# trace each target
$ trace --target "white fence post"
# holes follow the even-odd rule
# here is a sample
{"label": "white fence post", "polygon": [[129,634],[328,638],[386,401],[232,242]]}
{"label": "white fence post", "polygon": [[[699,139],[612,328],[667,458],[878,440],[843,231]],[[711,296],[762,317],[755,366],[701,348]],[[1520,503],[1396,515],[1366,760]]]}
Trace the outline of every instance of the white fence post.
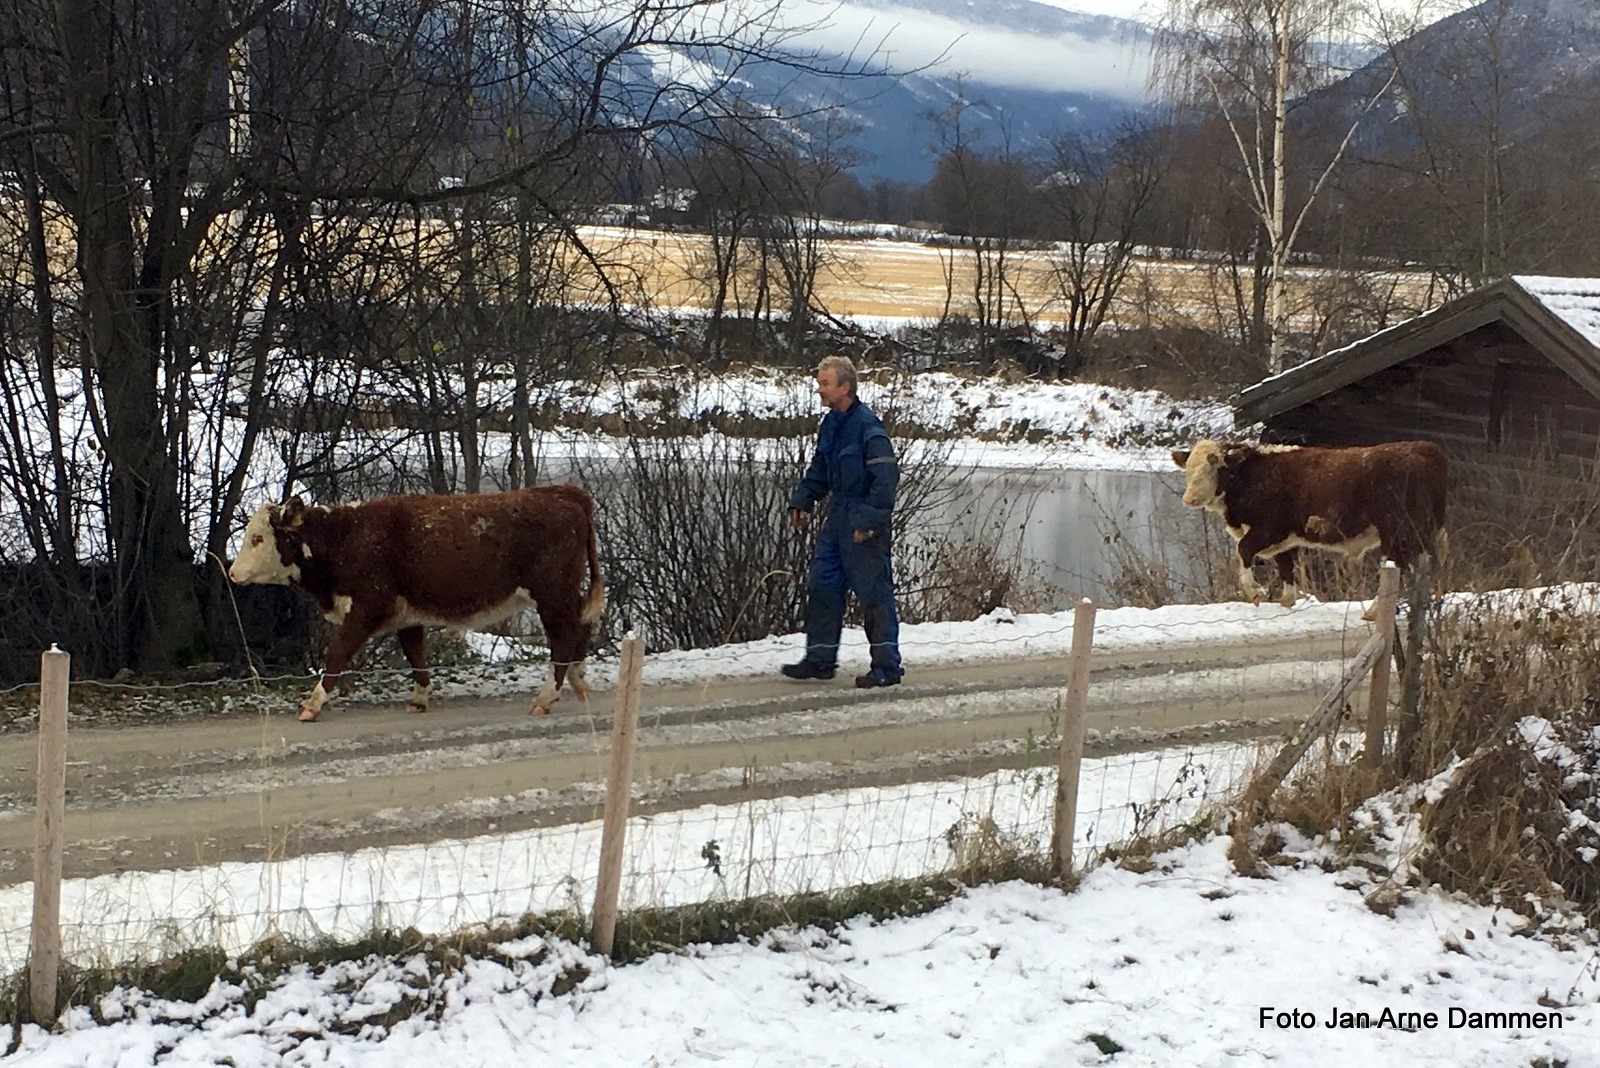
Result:
{"label": "white fence post", "polygon": [[1374,767],[1380,765],[1384,756],[1387,721],[1387,709],[1396,625],[1396,613],[1399,585],[1399,571],[1393,561],[1385,561],[1380,573],[1379,592],[1372,609],[1376,631],[1385,638],[1385,648],[1371,670],[1364,751],[1366,765]]}
{"label": "white fence post", "polygon": [[1077,804],[1085,726],[1085,720],[1096,609],[1092,601],[1084,597],[1075,609],[1067,688],[1063,701],[1060,732],[1057,787],[1055,801],[1055,835],[1052,853],[1052,868],[1063,881],[1072,875]]}
{"label": "white fence post", "polygon": [[611,742],[611,756],[603,821],[600,862],[593,915],[591,938],[596,951],[607,956],[612,952],[618,910],[627,818],[630,806],[631,766],[640,700],[644,649],[642,641],[629,635],[622,643],[615,695]]}
{"label": "white fence post", "polygon": [[1408,778],[1412,773],[1420,737],[1421,723],[1420,704],[1423,643],[1427,624],[1427,615],[1432,595],[1432,558],[1424,553],[1413,566],[1413,585],[1409,591],[1406,642],[1395,753],[1399,775]]}
{"label": "white fence post", "polygon": [[32,1019],[38,1024],[50,1027],[56,1016],[58,978],[62,947],[60,923],[67,722],[70,655],[53,646],[41,655],[36,817],[36,843],[33,877],[33,917],[30,946],[28,979]]}

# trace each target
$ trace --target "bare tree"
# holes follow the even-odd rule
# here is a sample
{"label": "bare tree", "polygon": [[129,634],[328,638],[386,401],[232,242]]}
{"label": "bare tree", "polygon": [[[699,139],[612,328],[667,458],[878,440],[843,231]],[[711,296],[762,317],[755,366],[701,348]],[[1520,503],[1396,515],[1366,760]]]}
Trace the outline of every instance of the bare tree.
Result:
{"label": "bare tree", "polygon": [[[47,569],[88,558],[104,573],[103,654],[79,660],[87,669],[164,668],[207,657],[217,630],[206,618],[221,578],[198,579],[199,553],[222,554],[244,501],[276,477],[348,477],[361,463],[400,448],[395,434],[366,433],[365,421],[390,418],[408,402],[451,433],[435,440],[437,481],[480,480],[481,383],[490,372],[482,342],[509,321],[498,289],[499,251],[486,251],[487,206],[510,197],[529,246],[518,267],[523,294],[564,299],[531,277],[544,264],[565,272],[565,257],[540,256],[544,235],[558,233],[580,262],[603,268],[578,231],[581,208],[653,138],[686,136],[736,112],[722,103],[744,64],[767,61],[814,68],[821,62],[793,45],[804,28],[779,17],[777,3],[647,0],[566,4],[425,0],[374,8],[338,0],[16,0],[0,12],[0,171],[17,175],[32,261],[14,264],[2,298],[22,311],[7,339],[17,409],[13,440],[49,443],[30,490],[3,490],[18,511],[42,507],[28,551]],[[444,302],[471,304],[470,328],[436,352]],[[637,77],[665,49],[678,49],[691,76]],[[475,221],[441,237],[437,205],[460,203]]]}
{"label": "bare tree", "polygon": [[[1400,231],[1418,257],[1441,266],[1441,280],[1448,295],[1503,277],[1518,258],[1541,259],[1524,237],[1538,216],[1538,187],[1549,186],[1562,171],[1550,169],[1519,188],[1514,176],[1513,140],[1519,142],[1515,155],[1538,156],[1537,136],[1514,137],[1511,126],[1512,99],[1527,92],[1526,75],[1507,56],[1518,27],[1519,4],[1512,0],[1487,0],[1458,15],[1456,23],[1470,29],[1444,40],[1414,37],[1415,23],[1409,13],[1385,19],[1380,26],[1402,106],[1394,122],[1413,139],[1414,148],[1382,158],[1374,178],[1408,203],[1411,224]],[[1396,234],[1375,234],[1379,243]]]}
{"label": "bare tree", "polygon": [[757,315],[762,304],[764,265],[759,246],[760,221],[770,214],[770,191],[758,168],[758,141],[752,136],[739,136],[737,131],[705,143],[687,165],[696,198],[690,216],[705,232],[704,260],[699,269],[699,280],[705,288],[709,306],[707,329],[708,350],[716,358],[727,356],[729,312],[740,322]]}
{"label": "bare tree", "polygon": [[1080,136],[1058,136],[1039,198],[1047,235],[1057,241],[1048,257],[1057,297],[1065,311],[1063,373],[1072,373],[1081,365],[1086,345],[1106,321],[1133,262],[1140,229],[1168,166],[1164,132],[1154,127],[1133,122],[1107,140]]}
{"label": "bare tree", "polygon": [[[1031,176],[1027,161],[1013,149],[1005,122],[998,123],[1001,144],[991,153],[983,152],[981,132],[974,118],[983,105],[967,99],[958,82],[957,94],[943,112],[932,116],[939,152],[929,190],[942,226],[956,241],[955,247],[941,253],[946,287],[944,318],[970,315],[976,328],[976,357],[980,368],[992,365],[995,339],[1008,325],[1028,322],[1028,311],[1017,290],[1015,251],[1030,203]],[[957,305],[956,293],[966,281],[965,299]]]}
{"label": "bare tree", "polygon": [[1309,91],[1327,83],[1341,68],[1329,46],[1349,41],[1360,0],[1167,0],[1166,18],[1159,40],[1158,76],[1175,103],[1207,111],[1215,110],[1229,131],[1247,175],[1249,199],[1265,238],[1269,373],[1281,372],[1290,322],[1287,269],[1307,212],[1344,156],[1361,118],[1389,89],[1392,77],[1361,104],[1343,139],[1291,210],[1289,185],[1291,113]]}
{"label": "bare tree", "polygon": [[787,318],[786,345],[790,355],[804,359],[804,343],[811,324],[819,275],[825,268],[839,263],[826,242],[825,214],[833,191],[844,183],[856,159],[840,140],[854,129],[836,110],[830,110],[811,126],[804,146],[780,151],[770,170],[775,208],[763,227],[763,249],[778,268]]}

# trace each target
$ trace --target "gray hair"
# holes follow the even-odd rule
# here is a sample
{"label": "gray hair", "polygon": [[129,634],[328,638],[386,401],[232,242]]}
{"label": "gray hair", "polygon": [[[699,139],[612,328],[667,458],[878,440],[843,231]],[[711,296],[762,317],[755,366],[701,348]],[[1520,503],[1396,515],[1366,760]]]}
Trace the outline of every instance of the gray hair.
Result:
{"label": "gray hair", "polygon": [[857,391],[858,379],[855,366],[849,357],[840,355],[830,355],[822,359],[817,367],[818,374],[824,370],[832,370],[838,383],[848,385],[853,396]]}

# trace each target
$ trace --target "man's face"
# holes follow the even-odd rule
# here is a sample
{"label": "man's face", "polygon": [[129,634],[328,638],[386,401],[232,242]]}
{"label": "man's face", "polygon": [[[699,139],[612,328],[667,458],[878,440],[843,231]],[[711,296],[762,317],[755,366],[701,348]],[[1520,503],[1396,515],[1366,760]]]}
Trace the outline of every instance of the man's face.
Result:
{"label": "man's face", "polygon": [[839,382],[837,372],[832,368],[825,368],[818,371],[816,377],[818,394],[824,406],[832,411],[842,411],[848,408],[851,402],[851,393],[848,386]]}

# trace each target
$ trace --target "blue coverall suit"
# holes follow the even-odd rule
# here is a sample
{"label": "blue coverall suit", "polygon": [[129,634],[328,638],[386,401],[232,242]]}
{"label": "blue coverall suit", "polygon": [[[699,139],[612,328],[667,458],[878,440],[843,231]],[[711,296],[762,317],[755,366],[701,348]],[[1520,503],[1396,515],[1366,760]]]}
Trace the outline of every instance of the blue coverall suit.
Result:
{"label": "blue coverall suit", "polygon": [[[804,659],[819,668],[836,669],[847,589],[855,592],[871,650],[871,666],[880,678],[899,678],[902,674],[891,560],[891,519],[900,472],[893,448],[880,419],[858,399],[844,412],[829,411],[821,422],[815,454],[790,499],[790,508],[810,512],[816,502],[832,493],[831,505],[821,530],[809,578],[809,602],[806,620],[807,650]],[[858,530],[871,534],[863,543],[854,542],[853,533]]]}

